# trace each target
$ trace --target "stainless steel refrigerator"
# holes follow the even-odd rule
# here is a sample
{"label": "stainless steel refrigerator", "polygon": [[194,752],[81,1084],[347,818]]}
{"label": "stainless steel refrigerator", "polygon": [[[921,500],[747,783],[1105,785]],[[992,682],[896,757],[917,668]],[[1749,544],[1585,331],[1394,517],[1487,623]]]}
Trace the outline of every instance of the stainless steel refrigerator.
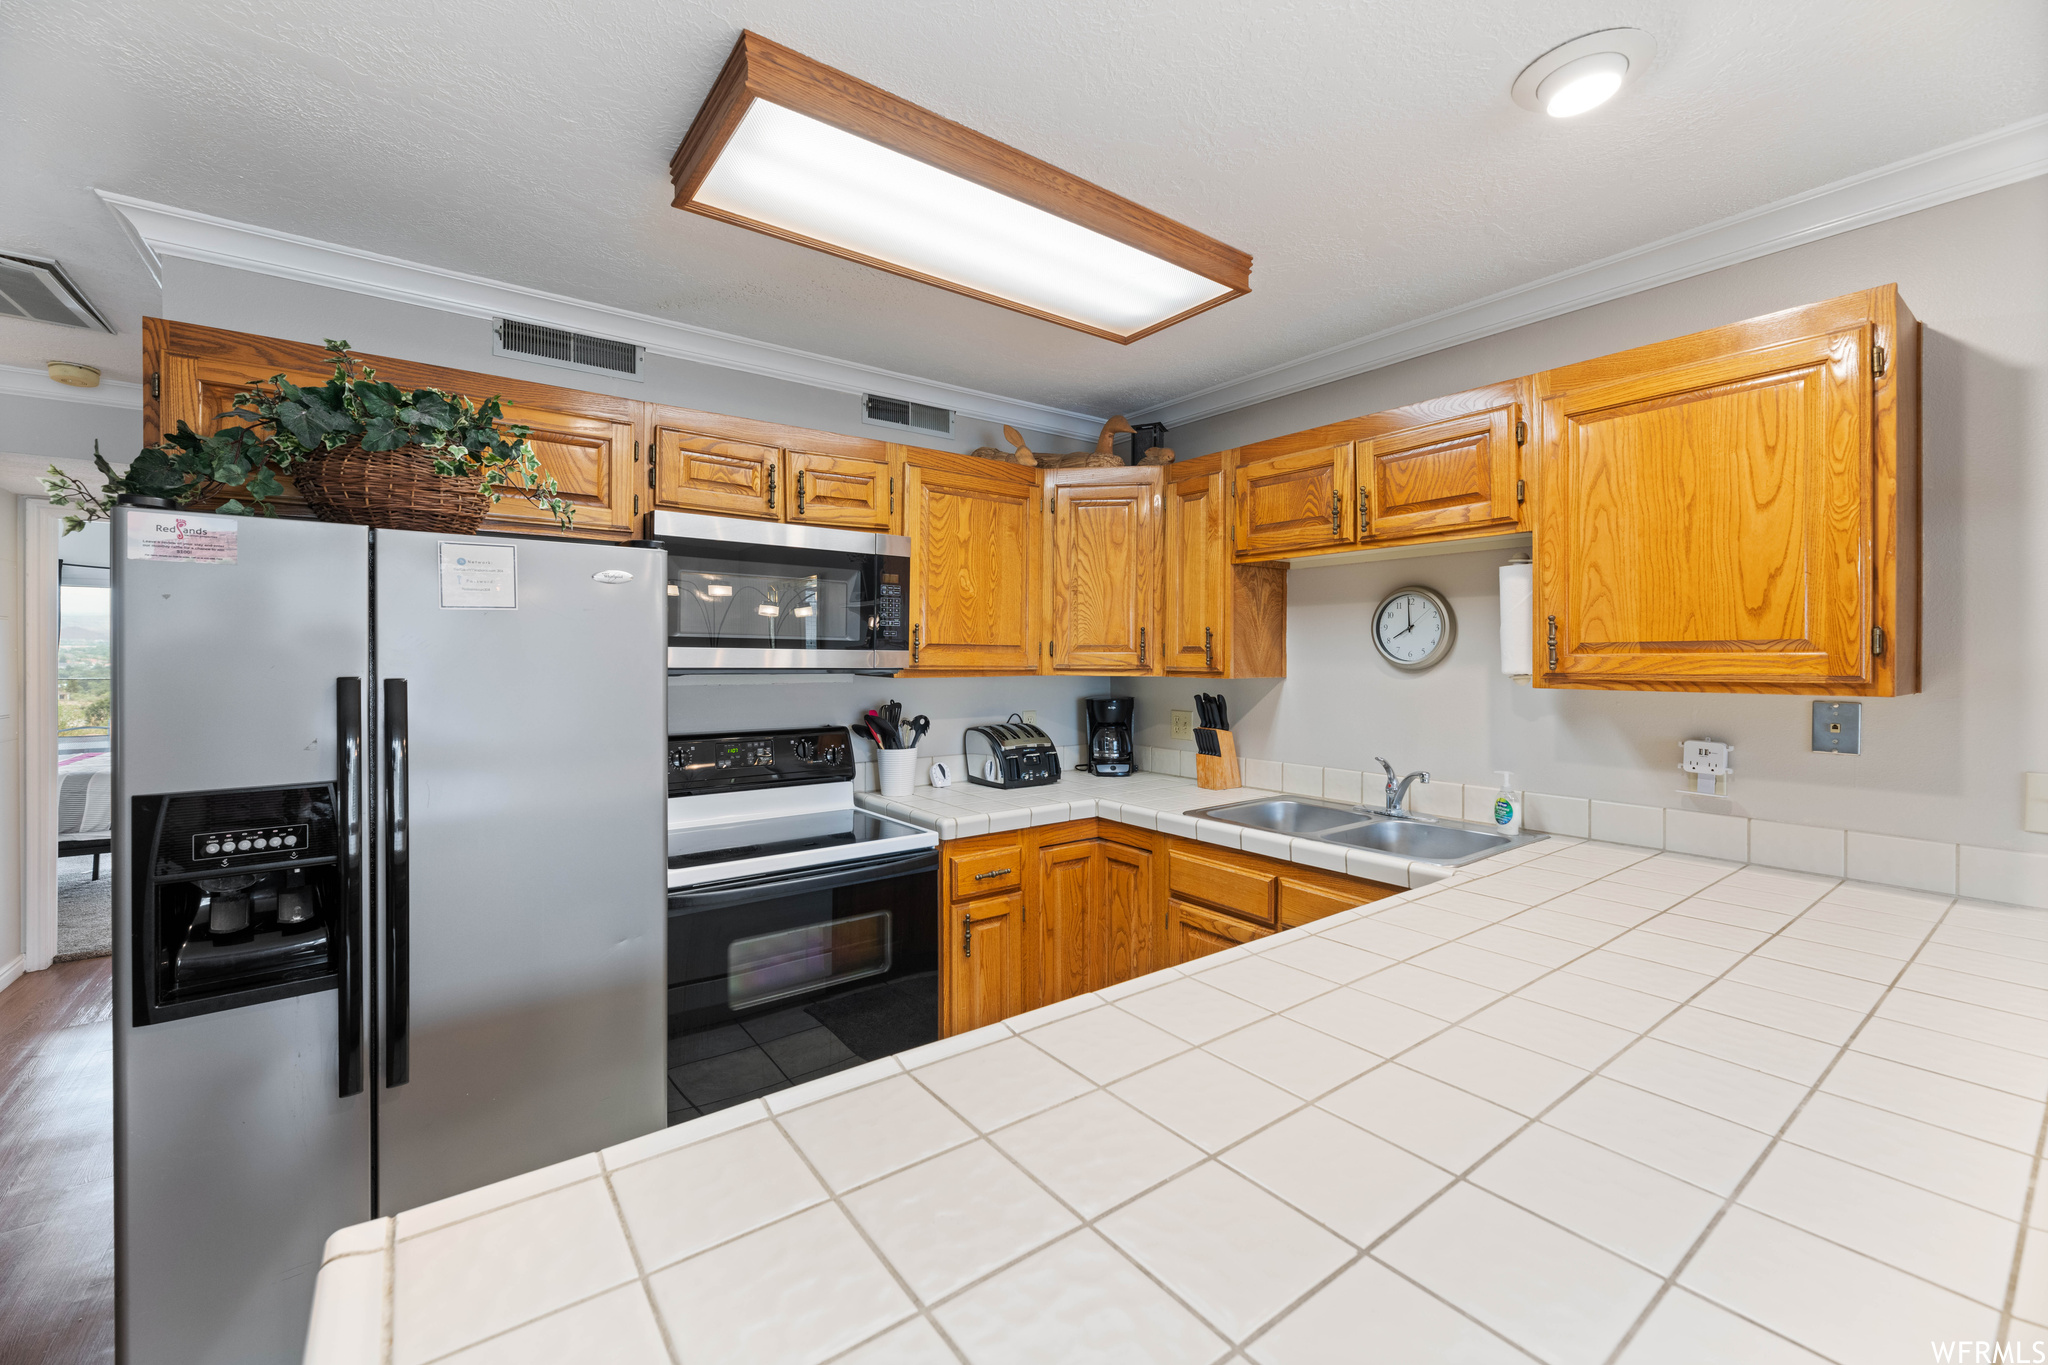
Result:
{"label": "stainless steel refrigerator", "polygon": [[116,1266],[119,1358],[134,1365],[271,1365],[299,1357],[321,1245],[330,1232],[651,1131],[665,1122],[665,576],[659,551],[554,540],[454,536],[124,507],[114,513]]}

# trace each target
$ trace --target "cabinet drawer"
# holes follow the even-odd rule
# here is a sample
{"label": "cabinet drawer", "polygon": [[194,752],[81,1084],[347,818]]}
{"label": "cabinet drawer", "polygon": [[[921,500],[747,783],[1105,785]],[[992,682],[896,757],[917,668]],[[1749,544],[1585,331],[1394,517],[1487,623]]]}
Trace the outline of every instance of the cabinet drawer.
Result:
{"label": "cabinet drawer", "polygon": [[1023,881],[1023,856],[1021,844],[1010,844],[1001,847],[950,855],[948,859],[948,897],[955,901],[1020,889]]}
{"label": "cabinet drawer", "polygon": [[1274,924],[1274,877],[1268,873],[1246,870],[1176,849],[1169,856],[1169,890],[1172,896],[1197,902],[1238,915],[1264,925]]}
{"label": "cabinet drawer", "polygon": [[1232,915],[1217,913],[1200,906],[1172,899],[1168,905],[1168,941],[1165,965],[1175,966],[1264,937],[1267,931],[1246,923]]}
{"label": "cabinet drawer", "polygon": [[1366,897],[1357,892],[1336,892],[1284,877],[1278,879],[1278,917],[1281,928],[1294,928],[1349,909],[1365,902]]}

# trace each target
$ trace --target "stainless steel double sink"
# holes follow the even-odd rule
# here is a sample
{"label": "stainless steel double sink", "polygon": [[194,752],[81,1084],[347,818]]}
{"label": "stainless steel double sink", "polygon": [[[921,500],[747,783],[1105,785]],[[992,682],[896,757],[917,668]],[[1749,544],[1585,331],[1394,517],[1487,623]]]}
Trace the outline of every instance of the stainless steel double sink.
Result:
{"label": "stainless steel double sink", "polygon": [[1410,814],[1392,814],[1373,808],[1299,797],[1271,797],[1188,811],[1189,816],[1403,858],[1453,866],[1469,863],[1547,837],[1533,832],[1510,837],[1484,825]]}

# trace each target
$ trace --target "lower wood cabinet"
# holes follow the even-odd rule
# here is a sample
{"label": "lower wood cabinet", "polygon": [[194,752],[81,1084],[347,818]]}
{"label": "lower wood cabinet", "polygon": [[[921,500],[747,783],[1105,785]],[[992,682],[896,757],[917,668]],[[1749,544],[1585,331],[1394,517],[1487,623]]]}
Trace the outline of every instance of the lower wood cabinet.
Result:
{"label": "lower wood cabinet", "polygon": [[951,841],[943,846],[944,938],[940,975],[942,1029],[948,1036],[1228,948],[1396,893],[1401,889],[1097,819]]}

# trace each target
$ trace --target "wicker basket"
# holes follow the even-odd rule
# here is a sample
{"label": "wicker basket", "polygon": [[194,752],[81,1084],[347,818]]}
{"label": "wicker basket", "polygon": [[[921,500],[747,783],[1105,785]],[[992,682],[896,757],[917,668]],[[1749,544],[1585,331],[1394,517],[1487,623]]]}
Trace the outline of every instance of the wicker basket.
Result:
{"label": "wicker basket", "polygon": [[492,505],[479,476],[455,477],[436,474],[432,453],[417,446],[368,453],[353,443],[315,457],[293,469],[292,480],[319,520],[381,528],[474,534]]}

